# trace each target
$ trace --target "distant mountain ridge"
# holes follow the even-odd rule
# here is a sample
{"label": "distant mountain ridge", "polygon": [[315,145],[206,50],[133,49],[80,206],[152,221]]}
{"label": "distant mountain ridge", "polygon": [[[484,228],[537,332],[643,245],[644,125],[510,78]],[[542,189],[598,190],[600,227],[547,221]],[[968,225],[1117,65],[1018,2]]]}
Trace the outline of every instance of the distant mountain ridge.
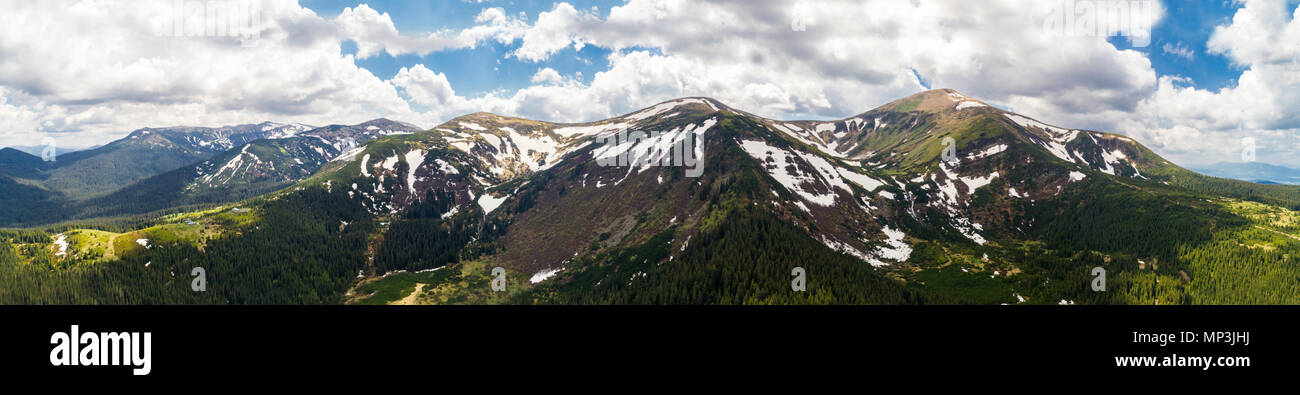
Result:
{"label": "distant mountain ridge", "polygon": [[[1060,127],[997,108],[948,88],[922,92],[848,118],[829,121],[788,121],[763,118],[706,97],[680,98],[606,120],[566,124],[480,113],[464,115],[425,131],[389,133],[380,125],[319,128],[334,133],[373,131],[374,138],[349,149],[322,135],[253,141],[202,163],[150,178],[84,207],[106,216],[194,202],[241,199],[239,210],[196,210],[160,218],[149,231],[126,229],[121,256],[130,268],[202,266],[233,283],[199,299],[219,303],[386,303],[391,296],[370,286],[413,276],[427,286],[404,297],[419,303],[706,304],[1159,304],[1300,303],[1300,239],[1293,224],[1300,221],[1300,188],[1207,177],[1174,165],[1131,138],[1116,134]],[[492,267],[506,270],[510,293],[488,293],[486,277]],[[208,242],[176,240],[173,230],[221,236]],[[808,292],[791,290],[791,275],[808,274]],[[1107,292],[1090,288],[1098,267],[1105,269]],[[158,245],[136,249],[130,243],[148,232]],[[162,300],[195,300],[192,292],[181,290]],[[157,204],[105,210],[129,202]]]}
{"label": "distant mountain ridge", "polygon": [[[254,196],[300,180],[312,174],[316,168],[344,150],[378,137],[419,131],[419,127],[382,118],[357,125],[334,125],[318,128],[306,125],[269,122],[211,128],[197,127],[144,128],[99,148],[60,155],[56,161],[45,162],[12,149],[10,155],[0,155],[0,173],[23,199],[16,199],[5,209],[0,209],[0,225],[51,222],[91,216],[129,214],[178,205],[236,200]],[[251,143],[269,160],[252,159],[242,166],[224,166],[245,156]],[[221,163],[208,163],[222,158],[227,158]],[[204,185],[197,184],[196,179],[204,179]]]}
{"label": "distant mountain ridge", "polygon": [[254,140],[288,136],[311,129],[304,125],[265,122],[260,124],[228,126],[214,128],[198,127],[146,128],[134,131],[127,136],[96,149],[60,155],[43,182],[46,187],[75,199],[105,194],[145,178],[200,161]]}
{"label": "distant mountain ridge", "polygon": [[[13,145],[15,146],[1,147],[0,148],[11,148],[35,156],[40,157],[46,146],[27,146]],[[95,149],[103,146],[101,145],[95,145],[91,146],[78,148],[66,148],[56,149],[55,152],[56,156],[82,151]]]}
{"label": "distant mountain ridge", "polygon": [[1209,165],[1192,167],[1192,169],[1203,174],[1216,177],[1247,181],[1264,184],[1275,184],[1300,185],[1300,170],[1283,166],[1275,165],[1259,162],[1221,162]]}

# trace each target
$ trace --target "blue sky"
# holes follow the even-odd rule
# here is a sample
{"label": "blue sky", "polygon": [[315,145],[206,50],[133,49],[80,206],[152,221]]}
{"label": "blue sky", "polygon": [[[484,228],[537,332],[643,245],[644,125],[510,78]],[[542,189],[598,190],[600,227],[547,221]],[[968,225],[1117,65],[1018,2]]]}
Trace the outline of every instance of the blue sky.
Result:
{"label": "blue sky", "polygon": [[[358,60],[357,64],[384,79],[390,79],[403,67],[420,64],[446,74],[459,95],[475,97],[495,91],[513,91],[529,86],[531,77],[542,68],[549,67],[566,76],[580,77],[583,82],[589,82],[593,75],[608,68],[606,57],[612,51],[594,46],[586,46],[581,51],[567,49],[544,62],[522,62],[506,55],[520,46],[518,42],[508,45],[488,41],[473,49],[461,49],[431,53],[427,55],[408,54],[395,57],[386,53]],[[477,2],[460,0],[440,1],[410,1],[392,0],[370,1],[340,0],[304,0],[299,3],[324,17],[335,17],[346,8],[364,4],[380,12],[389,14],[398,30],[407,35],[421,35],[443,30],[458,30],[472,27],[475,18],[484,8],[499,7],[511,14],[525,13],[530,23],[536,22],[538,15],[553,8],[554,1],[495,1]],[[565,1],[578,9],[587,10],[596,7],[600,16],[607,17],[610,7],[620,5],[621,1],[580,1]],[[344,53],[356,54],[356,45],[345,41]]]}
{"label": "blue sky", "polygon": [[[462,114],[480,111],[560,122],[587,122],[624,114],[681,96],[708,96],[752,113],[776,119],[832,119],[848,117],[931,87],[951,89],[1056,126],[1128,134],[1176,163],[1192,165],[1238,158],[1242,137],[1256,138],[1261,162],[1300,165],[1300,25],[1295,16],[1300,0],[983,0],[977,3],[959,0],[631,0],[621,1],[445,0],[439,1],[253,0],[263,24],[254,45],[218,36],[178,36],[141,29],[140,25],[189,19],[174,0],[106,0],[69,7],[58,1],[21,2],[0,14],[0,26],[14,26],[0,37],[0,125],[0,145],[27,145],[45,134],[73,147],[104,144],[139,128],[182,125],[212,126],[271,121],[313,124],[358,123],[383,116],[430,128]],[[1093,15],[1094,26],[1125,25],[1101,32],[1044,26],[1059,10],[1085,20],[1074,5],[1157,5],[1163,12],[1116,19]],[[1107,34],[1151,29],[1150,45],[1131,49],[1129,38]],[[199,26],[222,21],[209,15]]]}
{"label": "blue sky", "polygon": [[[1227,58],[1221,55],[1212,55],[1207,52],[1206,44],[1215,27],[1229,23],[1232,16],[1242,5],[1229,1],[1165,1],[1167,16],[1153,28],[1151,45],[1141,50],[1147,53],[1155,70],[1161,75],[1176,75],[1191,78],[1199,88],[1214,90],[1233,84],[1241,74],[1242,69],[1233,67]],[[1171,45],[1175,51],[1180,48],[1192,51],[1191,59],[1165,51],[1165,45]],[[1127,48],[1125,40],[1111,40],[1117,47]]]}

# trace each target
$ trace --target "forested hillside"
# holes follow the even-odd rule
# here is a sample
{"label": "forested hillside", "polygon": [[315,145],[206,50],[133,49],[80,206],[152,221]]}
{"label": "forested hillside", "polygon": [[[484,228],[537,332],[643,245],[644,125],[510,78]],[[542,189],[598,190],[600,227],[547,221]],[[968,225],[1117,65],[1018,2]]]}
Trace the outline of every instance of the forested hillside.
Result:
{"label": "forested hillside", "polygon": [[[125,254],[120,260],[92,263],[55,259],[47,235],[5,233],[9,251],[14,243],[39,242],[43,244],[28,247],[37,258],[29,263],[6,263],[0,270],[0,300],[8,304],[150,304],[193,303],[274,304],[339,304],[365,262],[367,236],[373,224],[363,210],[348,203],[341,192],[331,194],[321,190],[305,190],[257,205],[256,218],[245,224],[230,223],[228,231],[206,242],[201,249],[193,243],[160,243]],[[192,292],[190,271],[196,267],[205,268],[208,284],[206,292]],[[350,226],[340,227],[340,222],[348,222]]]}
{"label": "forested hillside", "polygon": [[[71,222],[0,233],[0,303],[429,304],[1261,304],[1300,304],[1300,187],[1255,184],[1204,177],[1171,164],[1133,140],[1119,135],[1061,128],[992,107],[951,90],[935,89],[844,120],[786,122],[762,118],[705,98],[681,98],[616,118],[582,124],[555,124],[477,112],[415,134],[385,135],[327,161],[335,147],[316,146],[318,138],[254,143],[188,170],[164,174],[115,195],[123,198],[91,205],[101,216],[153,210],[149,215]],[[240,204],[200,199],[192,191],[223,185],[226,179],[243,186]],[[204,268],[206,291],[192,291],[193,269]],[[701,155],[692,167],[676,161],[675,149]],[[321,169],[289,188],[261,193],[305,176],[301,165]],[[626,149],[630,157],[618,160],[613,148]],[[1105,290],[1093,289],[1104,270]],[[614,146],[603,140],[629,135]],[[15,188],[11,197],[35,192]]]}

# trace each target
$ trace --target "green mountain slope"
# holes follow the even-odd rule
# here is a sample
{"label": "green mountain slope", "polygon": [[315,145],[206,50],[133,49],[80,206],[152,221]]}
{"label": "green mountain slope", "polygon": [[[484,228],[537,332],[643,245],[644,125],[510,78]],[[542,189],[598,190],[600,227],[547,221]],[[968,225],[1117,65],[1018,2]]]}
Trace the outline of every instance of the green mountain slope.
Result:
{"label": "green mountain slope", "polygon": [[265,123],[254,125],[242,125],[217,128],[184,127],[164,128],[148,128],[135,131],[124,138],[95,149],[66,154],[59,157],[45,182],[50,189],[57,190],[73,199],[102,195],[148,177],[198,162],[254,140],[276,136],[285,136],[297,131],[308,130],[307,126]]}
{"label": "green mountain slope", "polygon": [[308,137],[297,137],[285,139],[256,140],[206,161],[158,175],[129,186],[106,196],[89,200],[80,204],[78,217],[91,218],[150,212],[167,208],[207,203],[233,202],[255,197],[284,187],[308,177],[333,156],[338,154],[334,147],[319,139]]}
{"label": "green mountain slope", "polygon": [[[986,304],[1203,304],[1299,302],[1300,215],[1277,198],[1179,168],[1125,136],[1057,127],[993,107],[950,90],[934,90],[838,121],[777,121],[755,116],[707,98],[682,98],[619,117],[587,124],[558,124],[478,113],[418,133],[381,137],[343,153],[294,186],[244,203],[255,213],[245,220],[218,220],[221,236],[201,247],[182,242],[124,253],[119,261],[169,266],[203,263],[217,277],[230,279],[219,303],[577,303],[870,304],[963,303]],[[256,143],[212,166],[271,169],[293,171]],[[54,233],[44,241],[9,237],[17,255],[80,268],[87,265],[52,256]],[[21,262],[9,268],[7,283],[22,291],[28,279]],[[496,266],[505,270],[508,291],[495,294],[489,287]],[[1091,290],[1096,267],[1107,271],[1107,292]],[[797,272],[806,276],[807,291],[792,291],[791,282]],[[160,291],[159,300],[188,301],[186,296]],[[219,185],[218,173],[192,186]],[[685,151],[699,157],[699,164],[681,163]],[[113,278],[116,282],[145,281],[144,275]],[[196,217],[211,224],[219,214],[209,212]]]}
{"label": "green mountain slope", "polygon": [[[310,128],[302,125],[268,123],[253,125],[241,125],[216,128],[182,127],[140,129],[123,138],[98,148],[59,155],[55,161],[32,164],[40,159],[30,155],[16,160],[18,150],[5,150],[0,152],[0,182],[20,190],[24,198],[12,200],[0,212],[0,226],[27,226],[52,223],[76,217],[74,205],[89,199],[103,196],[135,182],[210,158],[234,147],[257,139],[275,136],[286,136]],[[20,161],[24,164],[18,167],[15,161]]]}
{"label": "green mountain slope", "polygon": [[[35,225],[92,218],[133,215],[200,204],[232,202],[254,197],[292,184],[308,177],[324,164],[344,151],[377,137],[414,133],[420,130],[414,126],[384,118],[356,125],[334,125],[313,129],[306,126],[269,123],[218,128],[142,129],[123,139],[98,149],[64,155],[54,162],[46,162],[5,152],[0,155],[0,177],[5,177],[5,171],[22,172],[23,178],[0,179],[2,183],[13,184],[10,194],[22,197],[9,200],[15,203],[0,212],[0,225]],[[82,187],[96,192],[87,195],[76,190]],[[99,167],[110,168],[104,178],[94,176],[105,173]],[[118,189],[123,180],[131,181]]]}

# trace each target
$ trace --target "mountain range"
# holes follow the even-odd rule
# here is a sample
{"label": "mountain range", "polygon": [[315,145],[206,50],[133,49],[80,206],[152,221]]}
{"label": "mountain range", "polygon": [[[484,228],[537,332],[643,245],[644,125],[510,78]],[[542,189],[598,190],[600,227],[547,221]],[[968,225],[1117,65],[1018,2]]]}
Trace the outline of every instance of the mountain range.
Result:
{"label": "mountain range", "polygon": [[[919,93],[854,116],[834,121],[786,121],[764,118],[704,97],[675,99],[623,116],[589,123],[562,124],[475,112],[423,131],[395,123],[305,129],[231,144],[197,163],[137,178],[133,184],[85,199],[79,217],[157,213],[112,229],[66,226],[10,233],[13,266],[2,300],[23,303],[338,303],[785,304],[866,303],[1087,304],[1285,303],[1300,302],[1299,231],[1300,188],[1212,178],[1178,167],[1124,135],[1059,127],[1000,109],[947,88]],[[0,161],[0,170],[21,185],[50,179],[54,170],[12,153]],[[214,291],[196,295],[160,272],[189,273],[192,267],[206,267]],[[14,268],[39,267],[66,274],[55,280]],[[67,283],[57,291],[33,291],[37,279]],[[9,200],[53,201],[35,191]],[[806,290],[792,290],[792,277],[806,276]],[[492,282],[504,279],[506,292],[495,292]],[[356,147],[340,143],[339,137],[357,139]],[[1098,267],[1106,290],[1096,290]],[[99,185],[99,181],[50,185]],[[149,136],[136,131],[124,141]]]}
{"label": "mountain range", "polygon": [[[46,148],[45,146],[32,146],[12,145],[14,146],[0,147],[1,148],[11,148],[35,156],[40,157]],[[101,144],[82,148],[58,147],[55,153],[56,156],[76,152],[95,149],[103,146]]]}
{"label": "mountain range", "polygon": [[1277,184],[1300,185],[1300,170],[1287,167],[1258,162],[1222,162],[1208,165],[1195,167],[1194,170],[1203,174],[1217,177],[1241,180],[1267,184]]}
{"label": "mountain range", "polygon": [[0,197],[6,204],[0,211],[0,225],[37,225],[76,219],[139,214],[155,210],[194,204],[234,201],[262,194],[304,179],[332,157],[376,137],[420,131],[414,125],[383,119],[378,119],[357,125],[335,125],[319,128],[298,124],[265,123],[214,128],[192,127],[147,128],[134,131],[124,138],[98,148],[59,155],[54,161],[46,162],[35,156],[13,149],[0,150],[0,184],[11,186]]}

